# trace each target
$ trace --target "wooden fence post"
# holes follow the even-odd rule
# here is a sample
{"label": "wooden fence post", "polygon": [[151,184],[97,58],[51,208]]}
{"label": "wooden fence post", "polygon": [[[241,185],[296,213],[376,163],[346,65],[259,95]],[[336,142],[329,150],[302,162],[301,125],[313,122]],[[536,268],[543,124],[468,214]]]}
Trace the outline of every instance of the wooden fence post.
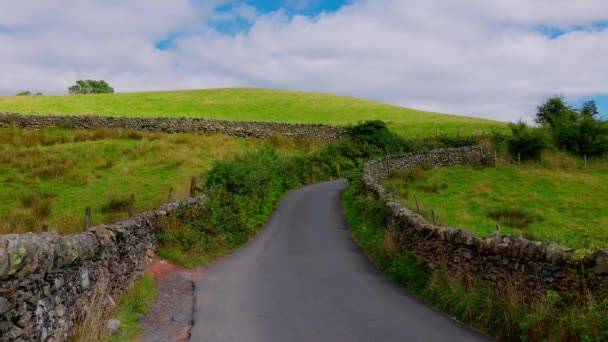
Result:
{"label": "wooden fence post", "polygon": [[91,207],[89,206],[87,206],[85,212],[85,218],[84,227],[84,231],[87,231],[90,227],[91,211]]}
{"label": "wooden fence post", "polygon": [[587,168],[587,156],[585,153],[584,158],[584,167]]}
{"label": "wooden fence post", "polygon": [[191,178],[190,193],[190,197],[195,197],[196,193],[196,178],[194,177]]}
{"label": "wooden fence post", "polygon": [[435,226],[438,226],[437,218],[435,210],[433,208],[432,212],[432,216],[433,220]]}
{"label": "wooden fence post", "polygon": [[521,154],[522,153],[518,152],[518,166],[520,169],[521,165]]}
{"label": "wooden fence post", "polygon": [[167,199],[167,203],[171,203],[173,200],[173,192],[174,190],[172,186],[169,191],[168,197]]}
{"label": "wooden fence post", "polygon": [[419,215],[421,215],[421,208],[420,210],[419,200],[417,194],[414,195],[417,209]]}
{"label": "wooden fence post", "polygon": [[135,195],[133,192],[130,196],[129,211],[128,209],[129,214],[129,218],[132,218],[133,216],[134,209]]}

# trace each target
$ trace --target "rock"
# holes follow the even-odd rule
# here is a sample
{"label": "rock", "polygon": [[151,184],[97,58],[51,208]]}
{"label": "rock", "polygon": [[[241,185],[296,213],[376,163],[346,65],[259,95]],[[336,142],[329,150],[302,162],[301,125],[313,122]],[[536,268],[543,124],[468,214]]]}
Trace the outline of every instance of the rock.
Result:
{"label": "rock", "polygon": [[9,301],[5,298],[4,297],[0,297],[0,315],[4,314],[12,308],[12,306]]}
{"label": "rock", "polygon": [[596,259],[596,264],[594,268],[594,272],[599,275],[602,274],[608,274],[608,259],[606,258],[600,258]]}
{"label": "rock", "polygon": [[116,319],[108,319],[105,324],[106,328],[111,335],[113,335],[121,331],[122,326],[120,321]]}

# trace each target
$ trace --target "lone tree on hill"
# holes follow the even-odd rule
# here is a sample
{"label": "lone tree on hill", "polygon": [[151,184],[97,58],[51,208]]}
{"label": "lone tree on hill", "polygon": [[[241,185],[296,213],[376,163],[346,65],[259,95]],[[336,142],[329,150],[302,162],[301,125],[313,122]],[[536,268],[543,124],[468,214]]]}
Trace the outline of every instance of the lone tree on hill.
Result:
{"label": "lone tree on hill", "polygon": [[114,93],[114,89],[108,85],[110,84],[103,80],[95,81],[97,80],[78,80],[75,85],[69,87],[69,94],[101,94]]}

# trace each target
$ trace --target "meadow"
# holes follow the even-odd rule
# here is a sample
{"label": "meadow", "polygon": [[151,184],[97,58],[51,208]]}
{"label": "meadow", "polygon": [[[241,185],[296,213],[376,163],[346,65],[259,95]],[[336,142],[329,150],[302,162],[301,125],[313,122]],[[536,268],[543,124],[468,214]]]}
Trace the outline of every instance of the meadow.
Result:
{"label": "meadow", "polygon": [[520,167],[479,168],[472,166],[462,166],[429,170],[417,169],[391,178],[384,183],[387,189],[397,192],[402,204],[416,210],[415,195],[418,196],[423,215],[429,222],[433,222],[432,211],[434,209],[440,225],[466,228],[481,236],[486,236],[495,231],[498,223],[503,234],[521,234],[529,239],[554,241],[575,249],[588,250],[608,247],[608,218],[605,214],[608,210],[608,203],[605,199],[608,188],[608,168],[577,168],[541,167],[530,165]]}
{"label": "meadow", "polygon": [[198,117],[233,120],[250,120],[330,124],[337,125],[355,124],[365,120],[383,120],[399,135],[408,137],[437,135],[437,128],[440,134],[457,135],[469,135],[496,130],[500,132],[508,132],[508,125],[503,122],[460,116],[428,112],[349,97],[315,93],[253,88],[228,88],[218,89],[88,95],[48,96],[22,96],[0,97],[0,112],[13,112],[27,114],[91,114],[121,116],[167,117]]}
{"label": "meadow", "polygon": [[287,154],[314,149],[315,143],[290,141],[277,138],[266,141],[216,135],[147,133],[127,130],[93,130],[89,131],[54,129],[45,129],[33,131],[10,128],[0,129],[0,234],[40,231],[43,224],[62,233],[80,232],[83,228],[85,207],[92,206],[92,224],[110,223],[127,217],[130,193],[135,194],[135,212],[155,209],[167,200],[169,189],[174,187],[174,198],[188,198],[190,179],[194,176],[199,176],[212,165],[213,161],[256,150],[269,145],[279,147],[279,151]]}

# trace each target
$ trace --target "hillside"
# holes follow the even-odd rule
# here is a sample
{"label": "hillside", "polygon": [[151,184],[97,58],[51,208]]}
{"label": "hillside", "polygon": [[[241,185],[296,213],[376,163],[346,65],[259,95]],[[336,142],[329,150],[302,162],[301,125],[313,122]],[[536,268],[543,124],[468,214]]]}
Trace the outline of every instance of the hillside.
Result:
{"label": "hillside", "polygon": [[290,91],[252,88],[227,88],[219,89],[112,94],[104,95],[34,96],[22,96],[0,97],[0,112],[13,112],[27,114],[91,114],[125,116],[149,116],[153,117],[172,116],[201,117],[234,120],[253,120],[332,124],[343,125],[364,120],[379,119],[387,122],[392,129],[405,136],[413,136],[417,133],[426,136],[436,134],[436,129],[445,134],[457,134],[460,129],[463,134],[475,134],[481,131],[489,132],[493,129],[506,130],[506,124],[502,122],[421,111],[349,97],[324,94]]}

